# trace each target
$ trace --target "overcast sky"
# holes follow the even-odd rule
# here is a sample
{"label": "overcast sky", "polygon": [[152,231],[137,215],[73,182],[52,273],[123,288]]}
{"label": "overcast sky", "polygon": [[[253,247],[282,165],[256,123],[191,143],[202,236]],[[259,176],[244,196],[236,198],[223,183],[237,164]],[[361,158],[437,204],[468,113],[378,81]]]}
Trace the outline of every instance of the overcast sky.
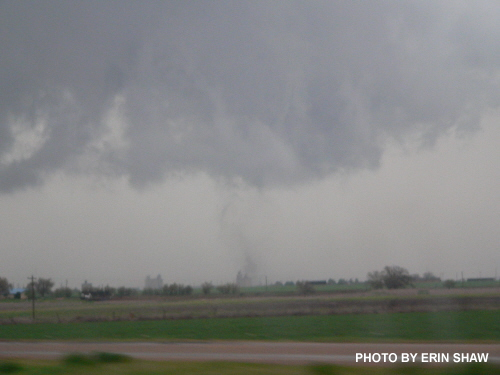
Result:
{"label": "overcast sky", "polygon": [[21,286],[31,274],[79,287],[84,280],[97,284],[143,286],[145,277],[161,274],[166,283],[233,282],[239,269],[252,275],[255,283],[307,279],[366,278],[366,273],[395,263],[414,273],[432,272],[444,278],[497,276],[500,259],[500,33],[500,3],[494,1],[64,1],[0,1],[0,275]]}

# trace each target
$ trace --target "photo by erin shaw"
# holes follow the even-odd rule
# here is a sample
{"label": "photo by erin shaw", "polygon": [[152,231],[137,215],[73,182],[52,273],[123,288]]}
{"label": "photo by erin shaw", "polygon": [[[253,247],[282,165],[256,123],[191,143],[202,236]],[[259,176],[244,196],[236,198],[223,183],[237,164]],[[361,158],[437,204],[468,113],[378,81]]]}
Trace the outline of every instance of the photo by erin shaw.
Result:
{"label": "photo by erin shaw", "polygon": [[489,353],[405,353],[356,353],[356,363],[394,363],[398,362],[405,363],[484,363],[488,362]]}
{"label": "photo by erin shaw", "polygon": [[489,364],[466,365],[456,365],[452,369],[439,367],[435,368],[414,366],[410,368],[401,367],[391,368],[377,368],[365,366],[349,366],[319,363],[295,365],[228,362],[201,362],[197,361],[183,362],[159,362],[136,360],[126,357],[117,356],[112,353],[100,353],[103,359],[96,359],[96,356],[82,353],[74,353],[57,361],[15,360],[0,360],[0,373],[11,374],[59,374],[63,373],[70,375],[76,374],[99,375],[105,374],[109,375],[166,374],[189,375],[193,374],[248,375],[266,374],[271,375],[396,375],[404,374],[427,375],[472,374],[481,374],[494,375],[499,373],[500,368]]}

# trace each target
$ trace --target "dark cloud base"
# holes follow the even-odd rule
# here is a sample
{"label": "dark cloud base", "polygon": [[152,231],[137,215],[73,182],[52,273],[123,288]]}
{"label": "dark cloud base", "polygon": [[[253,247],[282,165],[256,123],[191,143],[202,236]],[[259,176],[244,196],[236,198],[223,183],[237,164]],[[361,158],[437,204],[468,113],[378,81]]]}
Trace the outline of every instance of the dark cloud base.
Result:
{"label": "dark cloud base", "polygon": [[[378,167],[386,138],[401,139],[416,135],[423,144],[431,144],[450,127],[474,129],[484,108],[499,105],[497,56],[500,50],[499,27],[487,27],[500,11],[497,3],[463,6],[453,2],[297,2],[275,3],[235,2],[84,2],[35,2],[13,1],[0,3],[0,191],[7,192],[41,183],[46,175],[61,170],[76,172],[91,153],[94,165],[86,164],[85,171],[127,175],[136,187],[162,180],[171,173],[201,171],[229,180],[238,178],[257,186],[287,185],[318,178],[340,171]],[[108,130],[105,118],[118,96],[123,98],[123,146],[107,143],[94,147]],[[35,131],[43,123],[43,137]]]}

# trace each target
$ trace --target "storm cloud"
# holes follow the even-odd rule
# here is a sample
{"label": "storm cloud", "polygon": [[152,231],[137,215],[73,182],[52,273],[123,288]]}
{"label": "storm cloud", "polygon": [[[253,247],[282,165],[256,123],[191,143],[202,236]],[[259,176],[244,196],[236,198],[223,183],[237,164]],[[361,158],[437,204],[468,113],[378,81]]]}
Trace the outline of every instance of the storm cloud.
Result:
{"label": "storm cloud", "polygon": [[494,26],[500,15],[500,6],[497,2],[423,1],[333,1],[261,2],[251,1],[183,2],[89,1],[1,1],[0,6],[0,192],[9,192],[43,183],[45,177],[58,171],[125,176],[135,188],[146,186],[178,173],[204,172],[216,178],[241,181],[258,187],[285,186],[328,176],[332,173],[378,167],[387,140],[417,139],[424,147],[432,146],[441,135],[452,128],[464,132],[476,130],[480,113],[500,104],[499,76],[500,30]]}

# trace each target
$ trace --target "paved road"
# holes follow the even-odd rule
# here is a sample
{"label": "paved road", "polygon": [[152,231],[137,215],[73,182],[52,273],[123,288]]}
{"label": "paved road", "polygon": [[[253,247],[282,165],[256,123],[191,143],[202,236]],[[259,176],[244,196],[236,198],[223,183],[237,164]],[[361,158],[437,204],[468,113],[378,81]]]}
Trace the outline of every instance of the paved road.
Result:
{"label": "paved road", "polygon": [[[176,343],[140,342],[130,343],[48,342],[0,342],[0,358],[24,358],[57,359],[66,354],[71,353],[109,352],[125,354],[139,359],[156,360],[177,360],[228,361],[297,364],[316,362],[346,364],[344,365],[369,364],[360,360],[356,361],[356,353],[372,354],[372,360],[378,360],[376,353],[380,354],[379,365],[391,365],[391,359],[397,358],[399,363],[402,353],[418,353],[416,360],[420,361],[426,357],[421,357],[422,353],[437,353],[438,357],[433,359],[443,359],[441,353],[449,353],[449,362],[453,363],[454,353],[459,353],[461,361],[463,352],[471,360],[473,352],[477,360],[479,355],[488,353],[488,363],[500,363],[500,344],[388,344],[342,343],[301,343],[289,342],[285,343],[267,342],[200,342],[188,343],[182,342]],[[384,362],[382,353],[395,353]]]}

